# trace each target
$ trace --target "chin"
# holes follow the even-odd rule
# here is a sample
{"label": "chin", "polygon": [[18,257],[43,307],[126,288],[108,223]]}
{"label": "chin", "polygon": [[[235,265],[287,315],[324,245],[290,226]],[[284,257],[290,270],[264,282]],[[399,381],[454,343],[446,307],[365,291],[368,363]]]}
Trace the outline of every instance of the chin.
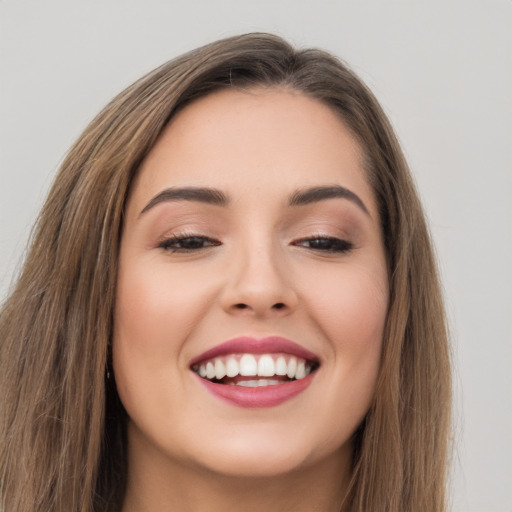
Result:
{"label": "chin", "polygon": [[263,478],[278,477],[296,471],[305,465],[304,457],[298,456],[298,454],[284,454],[264,453],[260,452],[256,453],[233,454],[232,456],[223,457],[210,464],[210,470],[226,476],[245,478]]}
{"label": "chin", "polygon": [[273,436],[268,433],[257,436],[241,436],[227,440],[223,443],[216,444],[214,448],[207,451],[202,451],[202,457],[196,461],[206,469],[217,474],[232,477],[249,478],[268,478],[284,476],[318,464],[331,457],[343,459],[342,452],[351,453],[351,448],[348,443],[342,447],[324,446],[309,443],[309,439],[303,439],[287,432],[286,436]]}

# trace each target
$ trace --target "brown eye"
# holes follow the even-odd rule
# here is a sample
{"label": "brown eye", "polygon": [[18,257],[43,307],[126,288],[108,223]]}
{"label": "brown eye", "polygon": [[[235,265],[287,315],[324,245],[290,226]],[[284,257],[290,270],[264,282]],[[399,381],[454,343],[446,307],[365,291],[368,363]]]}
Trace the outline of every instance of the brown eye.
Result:
{"label": "brown eye", "polygon": [[164,240],[159,243],[158,247],[166,251],[177,252],[191,252],[200,250],[206,248],[220,245],[221,243],[208,237],[200,236],[194,236],[186,235],[188,236],[175,235]]}
{"label": "brown eye", "polygon": [[333,237],[315,237],[313,238],[303,239],[296,242],[293,244],[300,246],[305,247],[312,250],[325,252],[340,253],[344,253],[349,251],[353,248],[353,244],[345,240]]}

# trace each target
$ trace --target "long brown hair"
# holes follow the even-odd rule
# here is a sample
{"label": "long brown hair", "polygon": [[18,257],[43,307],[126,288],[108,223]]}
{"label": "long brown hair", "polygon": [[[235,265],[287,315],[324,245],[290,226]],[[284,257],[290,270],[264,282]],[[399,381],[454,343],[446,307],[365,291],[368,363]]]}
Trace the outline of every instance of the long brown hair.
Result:
{"label": "long brown hair", "polygon": [[433,253],[424,217],[408,168],[389,122],[371,92],[344,64],[323,50],[296,50],[278,37],[265,34],[248,34],[215,42],[162,65],[120,94],[93,120],[69,152],[58,173],[36,225],[26,260],[16,285],[2,309],[0,319],[0,499],[4,512],[65,512],[120,511],[126,479],[126,415],[118,399],[113,379],[108,377],[119,247],[125,201],[138,167],[174,114],[188,103],[223,87],[286,86],[324,103],[338,113],[364,149],[367,175],[378,203],[389,268],[390,295],[380,371],[374,401],[364,421],[355,434],[352,479],[346,501],[348,511],[397,512],[444,511],[451,394],[449,354],[441,294]]}

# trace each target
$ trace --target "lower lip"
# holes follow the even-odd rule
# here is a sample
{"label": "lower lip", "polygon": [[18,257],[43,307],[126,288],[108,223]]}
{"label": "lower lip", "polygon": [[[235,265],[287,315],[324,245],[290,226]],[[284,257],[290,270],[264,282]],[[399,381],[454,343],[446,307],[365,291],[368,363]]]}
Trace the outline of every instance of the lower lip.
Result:
{"label": "lower lip", "polygon": [[201,377],[196,374],[202,385],[212,394],[216,397],[232,405],[247,408],[258,408],[273,407],[281,404],[293,398],[303,392],[311,384],[316,372],[315,372],[302,379],[288,382],[283,384],[260,387],[247,387],[214,383]]}

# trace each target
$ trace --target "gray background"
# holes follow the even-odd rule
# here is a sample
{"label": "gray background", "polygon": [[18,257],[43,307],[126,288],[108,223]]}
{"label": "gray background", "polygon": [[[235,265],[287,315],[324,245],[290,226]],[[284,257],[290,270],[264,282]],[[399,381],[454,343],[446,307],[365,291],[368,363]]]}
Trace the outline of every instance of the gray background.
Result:
{"label": "gray background", "polygon": [[325,47],[345,59],[374,91],[391,118],[408,157],[429,216],[441,266],[452,333],[455,369],[455,446],[452,485],[453,510],[457,512],[512,512],[512,115],[511,96],[512,2],[508,0],[384,1],[380,0],[336,1],[293,0],[223,1],[106,0],[58,1],[0,0],[0,298],[5,297],[22,254],[30,229],[56,169],[68,147],[102,106],[136,78],[172,57],[214,39],[247,31],[273,31],[299,45]]}

